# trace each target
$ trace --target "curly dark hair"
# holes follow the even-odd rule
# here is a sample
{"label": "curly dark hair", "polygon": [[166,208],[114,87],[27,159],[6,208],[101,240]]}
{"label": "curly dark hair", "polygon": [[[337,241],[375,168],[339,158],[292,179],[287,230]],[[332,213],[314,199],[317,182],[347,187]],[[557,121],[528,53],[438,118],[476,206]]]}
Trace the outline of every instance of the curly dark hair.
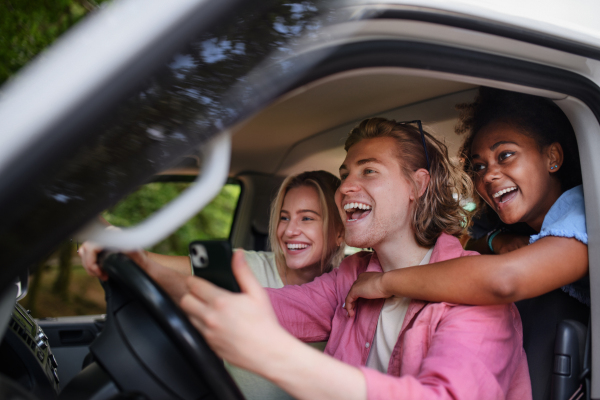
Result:
{"label": "curly dark hair", "polygon": [[[555,173],[561,184],[562,191],[568,190],[582,183],[580,160],[574,131],[568,119],[561,109],[551,99],[486,87],[480,87],[478,95],[473,103],[458,104],[456,108],[460,111],[459,120],[455,128],[457,134],[468,134],[459,151],[459,157],[463,163],[464,169],[473,179],[474,175],[471,166],[471,148],[474,138],[479,131],[490,124],[499,122],[508,124],[525,135],[534,139],[541,151],[549,145],[558,142],[562,147],[564,154],[564,161],[562,167]],[[476,199],[478,204],[478,209],[484,208],[480,199]]]}

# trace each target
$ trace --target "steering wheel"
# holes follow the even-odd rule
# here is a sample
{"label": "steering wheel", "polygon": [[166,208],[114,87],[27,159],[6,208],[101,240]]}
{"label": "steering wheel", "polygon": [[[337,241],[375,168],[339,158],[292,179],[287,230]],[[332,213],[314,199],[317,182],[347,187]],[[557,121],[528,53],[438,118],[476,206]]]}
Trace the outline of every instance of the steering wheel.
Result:
{"label": "steering wheel", "polygon": [[225,368],[223,363],[208,346],[202,337],[172,300],[137,264],[121,253],[113,253],[98,258],[109,278],[105,285],[107,297],[107,319],[105,328],[90,348],[97,362],[123,392],[142,393],[149,399],[162,399],[167,398],[182,399],[215,398],[221,400],[244,400],[243,396]]}

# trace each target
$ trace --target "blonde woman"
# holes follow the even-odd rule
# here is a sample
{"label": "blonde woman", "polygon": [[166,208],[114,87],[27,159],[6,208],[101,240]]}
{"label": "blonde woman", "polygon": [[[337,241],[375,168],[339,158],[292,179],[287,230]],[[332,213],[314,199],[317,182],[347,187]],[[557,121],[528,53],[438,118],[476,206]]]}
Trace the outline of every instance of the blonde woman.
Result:
{"label": "blonde woman", "polygon": [[[288,285],[299,285],[313,281],[317,277],[339,265],[344,255],[343,232],[343,225],[335,203],[334,195],[341,181],[330,173],[323,171],[310,171],[286,178],[280,188],[277,196],[271,206],[269,233],[271,252],[244,251],[244,256],[254,275],[263,287],[278,288]],[[254,374],[226,363],[226,366],[247,400],[260,399],[293,399],[289,395],[272,383]],[[324,342],[310,344],[321,351],[326,346]]]}
{"label": "blonde woman", "polygon": [[343,257],[343,225],[335,204],[334,195],[340,183],[340,179],[325,171],[309,171],[285,179],[280,188],[277,196],[271,206],[269,233],[271,252],[244,251],[245,257],[253,272],[263,287],[280,288],[286,285],[298,285],[306,283],[338,266]]}
{"label": "blonde woman", "polygon": [[[299,285],[309,282],[338,266],[344,256],[344,245],[343,241],[344,229],[335,201],[334,195],[340,184],[340,179],[325,171],[310,171],[286,178],[271,206],[269,229],[269,239],[272,252],[244,251],[245,259],[262,287],[280,288],[286,285]],[[187,256],[169,256],[142,251],[129,255],[178,302],[186,291],[185,278],[191,274],[190,261]],[[281,399],[290,398],[285,392],[269,382],[244,370],[226,365],[247,399]],[[83,265],[89,274],[105,280],[107,276],[96,263],[96,257],[101,248],[90,242],[85,242],[79,250]],[[314,347],[322,349],[325,343],[315,343]]]}

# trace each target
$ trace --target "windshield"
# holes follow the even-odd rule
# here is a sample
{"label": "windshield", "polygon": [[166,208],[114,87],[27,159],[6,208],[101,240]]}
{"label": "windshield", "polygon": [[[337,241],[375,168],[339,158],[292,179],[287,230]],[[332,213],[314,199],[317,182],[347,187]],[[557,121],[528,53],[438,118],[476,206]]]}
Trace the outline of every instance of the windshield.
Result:
{"label": "windshield", "polygon": [[[122,103],[111,106],[101,114],[88,118],[85,129],[69,136],[58,130],[47,135],[48,143],[31,149],[35,170],[23,168],[3,182],[5,188],[10,182],[10,191],[4,193],[1,203],[6,212],[0,231],[0,262],[4,267],[0,272],[0,282],[6,284],[20,269],[36,261],[83,224],[158,173],[177,163],[182,157],[197,153],[200,145],[216,133],[231,126],[290,88],[308,66],[319,58],[306,57],[293,63],[281,62],[292,53],[292,47],[299,38],[316,31],[327,17],[327,9],[323,1],[274,1],[237,9],[221,24],[202,34],[186,45],[186,49],[167,60],[159,70],[148,77],[140,76],[138,89],[124,98]],[[75,113],[74,120],[83,116]],[[256,79],[259,70],[262,79]]]}

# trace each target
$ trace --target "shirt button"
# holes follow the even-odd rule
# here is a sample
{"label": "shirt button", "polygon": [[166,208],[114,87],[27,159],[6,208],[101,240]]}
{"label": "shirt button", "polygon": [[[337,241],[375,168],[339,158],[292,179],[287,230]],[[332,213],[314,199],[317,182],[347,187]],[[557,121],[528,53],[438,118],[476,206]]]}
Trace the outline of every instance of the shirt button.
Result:
{"label": "shirt button", "polygon": [[367,342],[365,345],[366,348],[369,348],[370,344],[370,343]]}

